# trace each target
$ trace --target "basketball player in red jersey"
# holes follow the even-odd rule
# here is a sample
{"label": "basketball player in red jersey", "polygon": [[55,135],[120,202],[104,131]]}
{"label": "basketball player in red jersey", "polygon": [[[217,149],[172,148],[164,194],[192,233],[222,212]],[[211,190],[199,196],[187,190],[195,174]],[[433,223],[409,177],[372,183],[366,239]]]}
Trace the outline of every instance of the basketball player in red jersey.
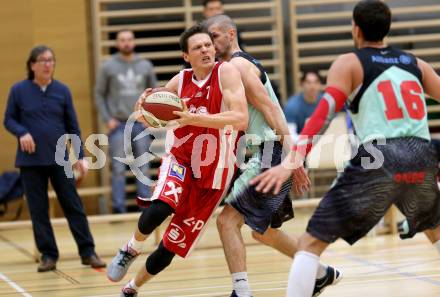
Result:
{"label": "basketball player in red jersey", "polygon": [[149,207],[143,211],[138,222],[138,227],[130,241],[120,250],[113,260],[107,272],[108,278],[113,281],[120,281],[126,273],[129,266],[142,250],[142,243],[169,215],[174,214],[157,249],[148,256],[146,263],[139,271],[134,279],[130,280],[122,290],[121,296],[137,296],[138,288],[168,266],[176,253],[182,257],[186,257],[192,249],[214,211],[223,198],[235,172],[235,154],[239,133],[247,128],[248,118],[246,100],[240,74],[231,64],[215,62],[215,50],[210,36],[199,24],[187,30],[181,35],[180,44],[184,59],[191,64],[192,68],[183,70],[168,82],[166,87],[177,93],[182,98],[186,98],[187,111],[175,113],[181,117],[177,121],[180,126],[174,130],[175,141],[168,155],[163,158],[157,185],[152,197],[144,200],[150,202]]}

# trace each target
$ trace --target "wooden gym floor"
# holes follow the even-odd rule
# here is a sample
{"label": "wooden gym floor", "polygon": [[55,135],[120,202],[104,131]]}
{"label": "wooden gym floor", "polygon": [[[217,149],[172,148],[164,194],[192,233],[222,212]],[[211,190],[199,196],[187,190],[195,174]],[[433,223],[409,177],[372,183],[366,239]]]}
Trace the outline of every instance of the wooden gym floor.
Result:
{"label": "wooden gym floor", "polygon": [[[344,278],[338,285],[327,289],[321,296],[326,297],[336,296],[341,297],[355,296],[370,297],[429,297],[440,296],[440,256],[421,234],[412,240],[401,241],[396,237],[387,236],[367,237],[352,248],[340,240],[325,253],[323,260],[336,266],[343,270]],[[76,248],[67,227],[55,227],[57,240],[61,253],[61,257],[54,272],[36,273],[37,264],[33,262],[33,239],[31,229],[0,231],[0,297],[17,296],[119,296],[120,288],[144,263],[146,255],[141,255],[133,265],[127,277],[121,283],[112,283],[105,277],[105,270],[96,270],[81,266]],[[174,297],[221,296],[228,297],[231,291],[230,278],[219,241],[214,222],[211,222],[199,246],[188,259],[184,260],[176,257],[172,265],[140,290],[139,296]],[[248,272],[255,297],[278,297],[285,296],[286,282],[291,260],[276,252],[252,241],[248,230],[245,230],[245,240],[248,244]],[[108,263],[119,247],[129,238],[134,223],[120,223],[92,225],[98,252]],[[303,230],[309,213],[298,211],[296,219],[282,227],[291,234],[299,234]],[[149,239],[146,249],[152,251],[153,245]]]}

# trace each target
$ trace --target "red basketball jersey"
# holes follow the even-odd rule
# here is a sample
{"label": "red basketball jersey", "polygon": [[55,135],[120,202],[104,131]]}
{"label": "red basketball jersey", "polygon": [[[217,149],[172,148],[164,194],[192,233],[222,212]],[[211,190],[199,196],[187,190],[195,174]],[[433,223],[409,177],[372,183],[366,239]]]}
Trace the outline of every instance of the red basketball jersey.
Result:
{"label": "red basketball jersey", "polygon": [[[174,131],[174,144],[170,152],[181,163],[191,167],[193,175],[199,183],[199,186],[203,188],[222,189],[228,186],[236,169],[236,150],[239,133],[231,128],[223,130],[191,126],[185,126]],[[192,69],[186,69],[181,71],[179,75],[179,86],[178,95],[185,100],[189,112],[201,114],[214,114],[226,111],[226,107],[223,103],[222,89],[219,74],[219,70],[222,64],[216,63],[211,73],[205,80],[201,81],[196,80]]]}

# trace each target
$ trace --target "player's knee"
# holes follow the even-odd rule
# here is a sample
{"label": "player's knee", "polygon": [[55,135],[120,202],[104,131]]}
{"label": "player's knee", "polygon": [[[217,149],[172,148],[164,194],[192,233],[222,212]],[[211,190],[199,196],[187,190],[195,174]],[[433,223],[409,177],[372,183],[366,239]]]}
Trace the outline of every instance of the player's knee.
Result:
{"label": "player's knee", "polygon": [[217,218],[216,222],[218,230],[221,232],[222,231],[228,230],[237,226],[238,226],[238,223],[236,219],[234,219],[234,217],[228,209],[224,208]]}
{"label": "player's knee", "polygon": [[271,229],[272,228],[268,228],[265,233],[261,234],[255,231],[252,231],[252,238],[259,242],[269,246],[273,246],[274,242],[274,235]]}
{"label": "player's knee", "polygon": [[228,223],[225,217],[225,216],[221,215],[223,214],[221,212],[220,214],[217,218],[216,221],[217,229],[221,232],[223,230],[227,228]]}
{"label": "player's knee", "polygon": [[231,225],[230,223],[232,222],[228,221],[228,214],[223,210],[218,216],[216,220],[216,224],[219,231],[226,229]]}
{"label": "player's knee", "polygon": [[440,225],[438,226],[434,229],[433,228],[433,233],[434,241],[436,241],[440,240]]}
{"label": "player's knee", "polygon": [[329,244],[307,233],[306,233],[300,237],[298,241],[298,250],[308,251],[320,255],[325,249],[328,245]]}
{"label": "player's knee", "polygon": [[146,263],[146,269],[149,274],[154,275],[158,274],[168,266],[169,266],[172,261],[173,257],[174,259],[175,254],[164,247],[163,242],[161,242],[156,250],[147,258]]}
{"label": "player's knee", "polygon": [[173,210],[169,205],[159,200],[157,200],[152,203],[150,207],[144,210],[141,215],[138,222],[138,228],[141,233],[147,235],[152,233],[166,218],[172,214]]}
{"label": "player's knee", "polygon": [[265,234],[261,234],[255,231],[252,231],[251,234],[252,234],[252,238],[255,240],[264,244],[267,244],[267,241],[264,235]]}

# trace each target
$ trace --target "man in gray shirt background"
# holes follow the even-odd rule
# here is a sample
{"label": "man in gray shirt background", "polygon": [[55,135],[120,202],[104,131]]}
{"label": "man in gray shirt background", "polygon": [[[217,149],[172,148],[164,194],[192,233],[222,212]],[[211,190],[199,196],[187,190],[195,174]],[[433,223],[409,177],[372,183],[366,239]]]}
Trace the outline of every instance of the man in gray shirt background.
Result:
{"label": "man in gray shirt background", "polygon": [[[126,207],[125,203],[126,195],[125,191],[126,179],[125,174],[126,168],[125,164],[116,160],[115,157],[126,158],[124,151],[124,131],[126,123],[140,94],[147,88],[152,87],[156,87],[157,81],[153,66],[149,60],[143,59],[136,54],[134,50],[135,46],[135,40],[134,33],[129,30],[122,30],[117,33],[116,40],[116,48],[119,50],[111,58],[102,64],[97,77],[97,82],[95,88],[95,98],[97,109],[108,130],[109,142],[109,150],[111,158],[111,167],[112,175],[111,179],[112,189],[112,203],[113,213],[122,213],[126,212]],[[140,123],[136,122],[133,127],[130,139],[125,139],[125,141],[130,141],[133,152],[134,158],[137,158],[149,149],[150,141],[148,135],[134,141],[134,138],[144,130],[144,126]],[[149,188],[136,178],[137,188],[137,194],[142,197],[149,197]],[[143,174],[147,175],[148,163],[140,167]]]}

